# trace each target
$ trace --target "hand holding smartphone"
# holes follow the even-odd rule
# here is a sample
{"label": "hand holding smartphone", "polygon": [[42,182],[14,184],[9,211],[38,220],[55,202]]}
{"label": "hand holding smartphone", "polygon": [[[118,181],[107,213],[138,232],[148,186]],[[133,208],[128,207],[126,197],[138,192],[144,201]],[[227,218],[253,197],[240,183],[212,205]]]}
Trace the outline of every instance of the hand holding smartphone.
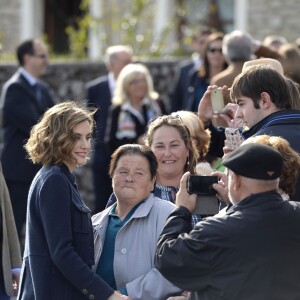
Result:
{"label": "hand holding smartphone", "polygon": [[219,114],[224,113],[224,108],[225,106],[223,97],[222,92],[222,90],[217,88],[214,88],[211,92],[211,99],[212,109],[214,114]]}

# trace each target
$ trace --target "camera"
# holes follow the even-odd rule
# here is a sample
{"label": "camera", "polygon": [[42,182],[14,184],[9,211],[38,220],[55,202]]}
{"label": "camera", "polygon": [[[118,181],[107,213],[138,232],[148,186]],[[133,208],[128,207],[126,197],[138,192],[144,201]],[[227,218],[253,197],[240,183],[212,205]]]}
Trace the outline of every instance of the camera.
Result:
{"label": "camera", "polygon": [[191,175],[188,177],[187,184],[187,190],[189,194],[206,195],[216,195],[216,191],[214,190],[212,186],[214,183],[218,183],[218,177],[216,176],[207,176],[195,175]]}
{"label": "camera", "polygon": [[187,183],[187,189],[188,193],[193,194],[197,194],[196,206],[193,212],[195,214],[199,214],[203,216],[208,216],[217,214],[219,210],[219,201],[216,196],[216,192],[212,186],[214,183],[218,183],[218,176],[211,176],[189,175]]}

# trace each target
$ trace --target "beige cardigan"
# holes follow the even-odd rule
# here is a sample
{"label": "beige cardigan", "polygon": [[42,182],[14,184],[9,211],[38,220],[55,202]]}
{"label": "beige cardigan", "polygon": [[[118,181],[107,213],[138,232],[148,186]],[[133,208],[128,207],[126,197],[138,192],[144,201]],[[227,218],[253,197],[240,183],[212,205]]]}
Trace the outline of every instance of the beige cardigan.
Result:
{"label": "beige cardigan", "polygon": [[2,264],[4,279],[4,287],[6,292],[8,296],[13,296],[14,292],[12,286],[12,276],[11,269],[16,268],[20,268],[22,263],[21,260],[21,256],[20,245],[18,237],[14,218],[8,190],[2,171],[2,166],[0,163],[0,200],[2,215]]}

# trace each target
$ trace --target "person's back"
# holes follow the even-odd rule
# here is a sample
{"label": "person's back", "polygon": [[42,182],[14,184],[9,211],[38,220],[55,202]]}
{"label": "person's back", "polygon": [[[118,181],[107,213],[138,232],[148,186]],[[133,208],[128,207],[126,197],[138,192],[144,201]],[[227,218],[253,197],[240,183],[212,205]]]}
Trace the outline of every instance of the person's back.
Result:
{"label": "person's back", "polygon": [[[202,263],[208,263],[213,271],[211,288],[200,290],[193,299],[241,299],[245,300],[250,299],[262,300],[269,299],[298,299],[300,295],[299,285],[294,283],[300,281],[300,263],[298,256],[300,249],[300,235],[297,229],[300,224],[300,205],[293,202],[284,201],[277,193],[273,192],[265,197],[263,193],[259,196],[251,197],[242,204],[227,211],[226,215],[207,219],[204,228],[198,227],[204,237],[214,232],[214,238],[210,240],[208,248],[217,250],[219,245],[226,250],[218,256],[211,257],[211,260]],[[200,273],[197,280],[202,281]],[[208,250],[205,258],[210,256]]]}

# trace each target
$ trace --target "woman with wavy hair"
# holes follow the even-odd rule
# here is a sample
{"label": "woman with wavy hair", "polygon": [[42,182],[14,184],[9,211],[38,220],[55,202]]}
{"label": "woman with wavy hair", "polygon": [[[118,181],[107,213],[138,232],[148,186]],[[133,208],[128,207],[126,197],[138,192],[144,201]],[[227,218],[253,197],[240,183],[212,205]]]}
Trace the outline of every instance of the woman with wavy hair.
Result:
{"label": "woman with wavy hair", "polygon": [[108,300],[130,299],[113,290],[105,281],[91,270],[94,260],[93,231],[90,214],[90,210],[84,203],[78,191],[73,172],[78,166],[86,165],[91,147],[91,135],[94,124],[93,119],[93,112],[82,107],[73,102],[66,102],[56,105],[46,111],[40,122],[32,128],[30,137],[25,146],[28,154],[33,163],[39,163],[43,165],[31,184],[28,200],[25,247],[18,300],[55,300],[60,299],[71,300],[96,299]]}

